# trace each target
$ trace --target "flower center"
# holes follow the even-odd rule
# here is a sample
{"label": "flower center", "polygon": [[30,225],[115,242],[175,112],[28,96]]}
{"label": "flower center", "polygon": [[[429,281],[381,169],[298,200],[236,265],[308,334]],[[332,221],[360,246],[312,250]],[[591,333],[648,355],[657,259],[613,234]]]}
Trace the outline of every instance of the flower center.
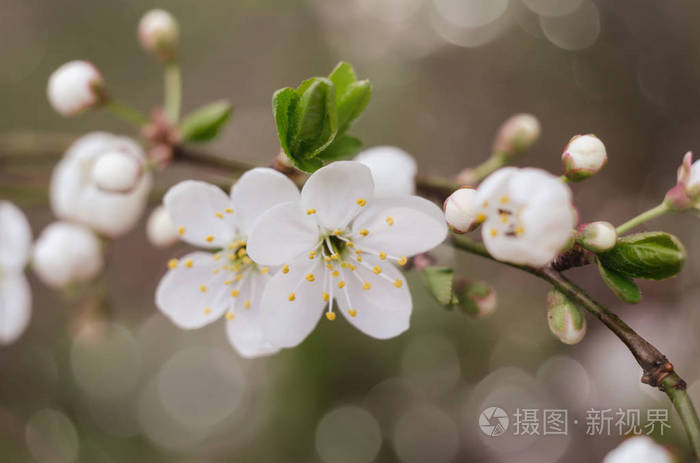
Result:
{"label": "flower center", "polygon": [[521,214],[524,207],[523,205],[513,201],[507,196],[501,196],[498,200],[497,204],[491,205],[487,202],[483,203],[483,207],[486,211],[485,215],[488,217],[486,227],[490,236],[494,237],[504,236],[510,238],[515,238],[526,232],[521,219]]}

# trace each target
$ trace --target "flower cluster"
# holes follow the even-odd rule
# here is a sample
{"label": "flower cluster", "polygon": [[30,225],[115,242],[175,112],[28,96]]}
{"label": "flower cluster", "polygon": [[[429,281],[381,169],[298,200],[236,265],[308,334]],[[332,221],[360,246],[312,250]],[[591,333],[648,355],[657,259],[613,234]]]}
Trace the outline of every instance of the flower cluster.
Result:
{"label": "flower cluster", "polygon": [[178,184],[165,195],[164,204],[181,238],[191,244],[210,249],[213,253],[196,252],[169,262],[170,269],[159,285],[156,298],[158,307],[179,326],[190,329],[200,327],[225,315],[230,342],[244,356],[264,355],[299,344],[313,329],[324,311],[327,319],[334,320],[338,311],[360,330],[373,337],[383,339],[397,336],[408,328],[412,306],[411,297],[403,275],[394,265],[405,265],[408,257],[431,249],[444,240],[447,228],[439,208],[425,199],[408,195],[386,198],[376,198],[371,170],[357,161],[338,161],[320,169],[309,178],[300,193],[291,181],[276,171],[258,168],[248,172],[236,182],[229,197],[213,185],[190,181]]}

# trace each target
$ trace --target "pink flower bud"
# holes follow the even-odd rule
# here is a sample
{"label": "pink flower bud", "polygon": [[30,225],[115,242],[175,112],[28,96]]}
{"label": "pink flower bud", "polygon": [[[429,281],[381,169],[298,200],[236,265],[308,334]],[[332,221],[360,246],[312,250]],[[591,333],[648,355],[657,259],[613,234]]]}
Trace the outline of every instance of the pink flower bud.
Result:
{"label": "pink flower bud", "polygon": [[140,41],[145,50],[150,52],[163,61],[168,61],[174,58],[177,53],[179,29],[178,24],[174,17],[167,11],[160,9],[155,9],[146,13],[142,18],[139,24],[138,31]]}
{"label": "pink flower bud", "polygon": [[600,221],[590,223],[581,225],[578,230],[577,237],[577,241],[585,248],[593,252],[603,252],[611,249],[615,246],[617,239],[617,235],[615,227],[608,222]]}
{"label": "pink flower bud", "polygon": [[469,188],[462,188],[452,193],[444,202],[444,212],[447,223],[458,233],[465,233],[472,230],[478,226],[486,218],[479,211],[476,200],[477,193],[476,190]]}
{"label": "pink flower bud", "polygon": [[565,176],[573,181],[581,181],[597,173],[607,162],[607,156],[605,147],[601,140],[594,135],[591,134],[587,135],[577,135],[572,138],[566,147],[562,155]]}
{"label": "pink flower bud", "polygon": [[89,108],[98,106],[106,102],[108,98],[104,81],[100,73],[94,65],[86,61],[71,61],[61,66],[53,72],[49,78],[47,89],[48,100],[53,108],[60,114],[64,116],[74,116]]}
{"label": "pink flower bud", "polygon": [[534,115],[522,113],[516,114],[507,119],[501,126],[494,141],[493,148],[494,152],[509,156],[514,156],[530,148],[539,138],[541,130],[540,124],[538,120]]}
{"label": "pink flower bud", "polygon": [[682,163],[678,169],[677,176],[677,184],[669,190],[665,197],[665,203],[670,209],[678,211],[700,206],[700,161],[692,162],[692,152],[687,152],[684,157]]}

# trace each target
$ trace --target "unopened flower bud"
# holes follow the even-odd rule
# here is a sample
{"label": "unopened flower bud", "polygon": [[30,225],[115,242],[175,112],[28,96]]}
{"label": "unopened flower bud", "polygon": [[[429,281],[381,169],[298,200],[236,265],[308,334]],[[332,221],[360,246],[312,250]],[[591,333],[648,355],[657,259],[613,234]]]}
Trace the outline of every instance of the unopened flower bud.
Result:
{"label": "unopened flower bud", "polygon": [[375,186],[374,195],[378,197],[391,197],[411,195],[415,194],[415,177],[417,170],[417,164],[413,157],[402,149],[392,146],[378,146],[362,151],[354,159],[367,166],[371,171]]}
{"label": "unopened flower bud", "polygon": [[617,233],[615,227],[608,222],[602,221],[598,221],[581,225],[578,230],[577,237],[577,241],[585,248],[593,252],[603,252],[611,249],[615,246],[617,239]]}
{"label": "unopened flower bud", "polygon": [[539,138],[541,130],[540,124],[538,120],[534,115],[522,113],[516,114],[507,119],[501,126],[494,141],[493,148],[494,152],[509,156],[514,156],[530,148]]}
{"label": "unopened flower bud", "polygon": [[125,152],[114,151],[103,154],[95,163],[92,170],[92,178],[98,188],[106,192],[119,193],[127,193],[133,190],[138,184],[143,173],[141,161],[134,156]]}
{"label": "unopened flower bud", "polygon": [[693,163],[692,158],[692,152],[687,152],[685,155],[677,173],[677,184],[669,190],[665,197],[665,203],[670,209],[678,211],[688,209],[692,207],[700,207],[700,160]]}
{"label": "unopened flower bud", "polygon": [[565,176],[572,181],[581,181],[596,174],[607,162],[607,156],[605,147],[601,140],[594,135],[590,134],[586,135],[575,135],[569,142],[562,154],[562,160]]}
{"label": "unopened flower bud", "polygon": [[167,11],[160,9],[155,9],[146,13],[140,21],[138,28],[138,33],[141,44],[148,51],[152,53],[162,61],[168,61],[174,58],[177,53],[179,29],[178,24],[174,17]]}
{"label": "unopened flower bud", "polygon": [[103,260],[100,243],[96,235],[87,227],[66,222],[54,222],[43,230],[34,247],[32,258],[32,267],[39,278],[50,287],[61,288],[70,283],[84,282],[92,279],[99,273],[103,266]]}
{"label": "unopened flower bud", "polygon": [[108,98],[104,80],[97,68],[90,62],[76,60],[64,64],[54,71],[49,78],[47,89],[48,100],[53,108],[63,116],[74,116],[89,108],[96,107],[106,102]]}
{"label": "unopened flower bud", "polygon": [[150,243],[157,247],[163,248],[171,246],[178,241],[179,237],[177,230],[173,224],[169,215],[165,207],[161,205],[154,209],[151,213],[147,222],[146,231]]}
{"label": "unopened flower bud", "polygon": [[447,223],[454,230],[459,233],[465,233],[476,228],[485,218],[478,210],[476,198],[477,194],[476,190],[469,188],[461,188],[452,193],[445,201],[443,206]]}
{"label": "unopened flower bud", "polygon": [[548,325],[552,333],[563,343],[572,345],[581,341],[586,333],[587,325],[585,317],[578,308],[561,293],[556,290],[552,290],[547,294],[548,314]]}
{"label": "unopened flower bud", "polygon": [[490,316],[495,310],[497,306],[497,296],[495,291],[491,286],[484,282],[480,281],[458,281],[456,284],[456,290],[460,296],[461,305],[467,313],[475,318],[480,319]]}

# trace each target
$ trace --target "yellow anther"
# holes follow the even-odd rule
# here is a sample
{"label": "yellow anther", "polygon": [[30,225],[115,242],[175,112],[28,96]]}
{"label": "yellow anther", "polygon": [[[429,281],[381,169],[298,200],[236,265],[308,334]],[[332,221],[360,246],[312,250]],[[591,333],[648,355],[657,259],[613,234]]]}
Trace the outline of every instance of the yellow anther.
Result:
{"label": "yellow anther", "polygon": [[282,268],[282,272],[283,274],[287,274],[289,271],[290,270],[288,265],[286,263]]}
{"label": "yellow anther", "polygon": [[330,321],[331,321],[335,320],[336,316],[334,312],[326,312],[326,318]]}
{"label": "yellow anther", "polygon": [[226,208],[225,211],[227,213],[232,213],[235,211],[231,208]]}
{"label": "yellow anther", "polygon": [[268,273],[269,271],[269,267],[266,266],[260,269],[260,273],[264,275]]}
{"label": "yellow anther", "polygon": [[325,256],[324,259],[325,262],[328,262],[332,259],[328,256]]}
{"label": "yellow anther", "polygon": [[246,249],[244,248],[242,248],[237,251],[238,258],[239,257],[241,257],[247,254]]}
{"label": "yellow anther", "polygon": [[337,285],[338,287],[338,288],[342,289],[345,285],[345,284],[344,280],[340,280],[342,281],[339,281]]}
{"label": "yellow anther", "polygon": [[357,310],[355,309],[348,309],[348,313],[351,317],[355,317],[357,314]]}
{"label": "yellow anther", "polygon": [[236,256],[234,253],[231,253],[227,254],[228,261],[229,260],[233,260],[237,257]]}
{"label": "yellow anther", "polygon": [[310,273],[306,275],[305,279],[309,282],[314,282],[315,280],[314,274]]}
{"label": "yellow anther", "polygon": [[211,308],[205,308],[204,310],[204,314],[208,315],[209,314],[212,312]]}
{"label": "yellow anther", "polygon": [[381,260],[385,260],[387,256],[386,252],[382,252],[384,251],[380,252],[379,253],[379,257]]}
{"label": "yellow anther", "polygon": [[308,257],[309,259],[313,259],[315,257],[316,253],[315,251],[310,251]]}
{"label": "yellow anther", "polygon": [[311,215],[316,213],[316,209],[312,208],[308,209],[307,209],[306,213],[308,214],[306,215]]}
{"label": "yellow anther", "polygon": [[348,241],[347,244],[348,247],[352,249],[353,247],[354,249],[354,243],[352,241]]}
{"label": "yellow anther", "polygon": [[217,268],[213,270],[212,269],[212,274],[217,275],[220,271],[221,270]]}
{"label": "yellow anther", "polygon": [[332,273],[333,278],[334,277],[338,277],[339,276],[339,272],[336,270],[335,269]]}
{"label": "yellow anther", "polygon": [[373,273],[378,274],[380,274],[382,269],[381,268],[380,266],[374,266],[372,269]]}
{"label": "yellow anther", "polygon": [[390,226],[392,226],[394,224],[394,220],[393,217],[390,216],[385,219],[387,224]]}
{"label": "yellow anther", "polygon": [[333,254],[329,257],[331,257],[331,260],[338,260],[339,258],[338,254]]}
{"label": "yellow anther", "polygon": [[236,243],[236,245],[240,247],[240,246],[244,246],[246,245],[246,241],[242,240],[238,240]]}
{"label": "yellow anther", "polygon": [[509,202],[510,198],[507,196],[502,196],[499,201],[501,202],[499,203],[505,204]]}
{"label": "yellow anther", "polygon": [[329,294],[323,291],[322,296],[324,302],[328,302],[330,298]]}
{"label": "yellow anther", "polygon": [[175,258],[168,260],[168,266],[170,269],[174,269],[177,268],[179,262],[178,259],[173,259]]}
{"label": "yellow anther", "polygon": [[223,214],[220,212],[216,212],[215,214],[217,218],[222,219],[223,219]]}
{"label": "yellow anther", "polygon": [[236,249],[237,245],[233,243],[229,243],[227,246],[227,249],[232,250]]}
{"label": "yellow anther", "polygon": [[524,229],[521,225],[514,230],[514,231],[516,235],[520,235],[520,234],[524,233]]}
{"label": "yellow anther", "polygon": [[221,253],[217,253],[213,256],[213,260],[218,261],[221,257]]}
{"label": "yellow anther", "polygon": [[508,220],[508,215],[506,214],[502,214],[501,213],[500,218],[501,223],[506,223]]}
{"label": "yellow anther", "polygon": [[370,232],[366,229],[361,229],[359,233],[363,236],[367,236],[369,233]]}
{"label": "yellow anther", "polygon": [[178,226],[177,232],[180,236],[184,235],[186,230],[184,226],[180,226],[179,228]]}
{"label": "yellow anther", "polygon": [[333,233],[333,235],[337,236],[341,234],[343,232],[339,229],[336,229]]}
{"label": "yellow anther", "polygon": [[243,277],[243,275],[241,274],[237,274],[234,278],[235,281],[240,281]]}
{"label": "yellow anther", "polygon": [[362,262],[363,260],[360,254],[358,253],[356,258],[358,262]]}
{"label": "yellow anther", "polygon": [[369,281],[365,281],[362,286],[363,291],[364,290],[368,290],[371,289],[371,285]]}
{"label": "yellow anther", "polygon": [[226,280],[225,282],[224,280],[224,285],[230,285],[234,282],[231,280]]}
{"label": "yellow anther", "polygon": [[488,201],[484,201],[483,203],[483,207],[488,207],[489,203]]}
{"label": "yellow anther", "polygon": [[402,256],[398,259],[397,263],[401,266],[405,265],[407,263],[407,259],[406,256]]}
{"label": "yellow anther", "polygon": [[486,219],[486,215],[482,213],[481,213],[476,216],[476,221],[477,223],[481,223],[485,221]]}
{"label": "yellow anther", "polygon": [[394,286],[398,288],[402,287],[403,283],[401,279],[396,279],[393,284],[394,284]]}
{"label": "yellow anther", "polygon": [[294,292],[291,292],[288,297],[289,302],[290,301],[294,301],[296,298],[296,296]]}
{"label": "yellow anther", "polygon": [[334,266],[332,264],[328,263],[327,262],[326,267],[330,270],[334,270]]}
{"label": "yellow anther", "polygon": [[230,294],[231,294],[232,297],[238,297],[240,293],[240,291],[235,289],[233,290],[232,290]]}
{"label": "yellow anther", "polygon": [[363,198],[358,198],[356,202],[359,206],[364,207],[366,204],[366,200]]}
{"label": "yellow anther", "polygon": [[230,312],[229,311],[226,315],[226,319],[229,320],[229,321],[234,319],[235,318],[235,314],[234,314]]}
{"label": "yellow anther", "polygon": [[351,271],[354,271],[356,269],[355,265],[348,263],[347,266]]}
{"label": "yellow anther", "polygon": [[194,264],[193,260],[191,259],[187,259],[185,262],[185,266],[188,268],[192,268]]}
{"label": "yellow anther", "polygon": [[202,284],[199,288],[201,292],[206,292],[207,290],[207,289],[206,285]]}
{"label": "yellow anther", "polygon": [[214,236],[210,235],[209,235],[205,238],[207,242],[212,242],[214,240]]}
{"label": "yellow anther", "polygon": [[251,302],[249,300],[245,300],[247,301],[244,301],[244,306],[246,309],[250,309],[251,305]]}
{"label": "yellow anther", "polygon": [[498,230],[496,228],[492,228],[489,233],[492,237],[496,237],[498,234]]}
{"label": "yellow anther", "polygon": [[242,260],[244,264],[249,265],[253,262],[252,261],[248,256],[244,256]]}

